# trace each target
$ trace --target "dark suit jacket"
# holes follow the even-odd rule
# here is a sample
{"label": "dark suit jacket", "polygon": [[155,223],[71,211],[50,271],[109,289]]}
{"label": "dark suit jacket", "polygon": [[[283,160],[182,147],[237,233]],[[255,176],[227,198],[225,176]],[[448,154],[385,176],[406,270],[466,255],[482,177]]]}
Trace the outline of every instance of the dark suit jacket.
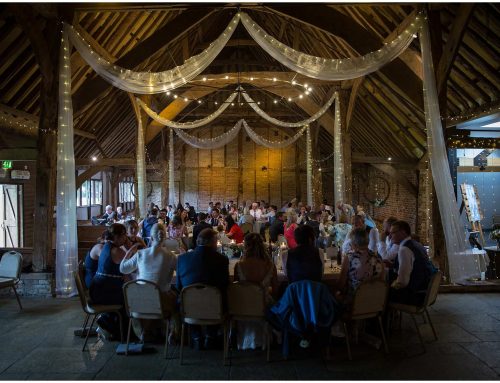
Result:
{"label": "dark suit jacket", "polygon": [[213,227],[209,224],[203,221],[194,226],[193,229],[192,245],[192,249],[195,249],[197,245],[196,244],[197,238],[200,232],[204,229],[208,228],[212,228]]}
{"label": "dark suit jacket", "polygon": [[225,294],[229,281],[229,262],[227,258],[216,251],[208,247],[198,246],[195,250],[179,255],[177,262],[177,288],[180,292],[184,287],[197,283],[202,283],[220,288],[223,298]]}
{"label": "dark suit jacket", "polygon": [[280,219],[275,219],[274,221],[269,228],[269,233],[271,242],[276,242],[277,240],[278,235],[283,235],[284,233],[284,222],[279,220]]}
{"label": "dark suit jacket", "polygon": [[320,257],[318,248],[314,246],[306,246],[300,245],[295,248],[288,251],[288,256],[286,264],[287,276],[289,283],[291,283],[303,280],[310,280],[320,282],[322,279],[322,270],[323,262]]}

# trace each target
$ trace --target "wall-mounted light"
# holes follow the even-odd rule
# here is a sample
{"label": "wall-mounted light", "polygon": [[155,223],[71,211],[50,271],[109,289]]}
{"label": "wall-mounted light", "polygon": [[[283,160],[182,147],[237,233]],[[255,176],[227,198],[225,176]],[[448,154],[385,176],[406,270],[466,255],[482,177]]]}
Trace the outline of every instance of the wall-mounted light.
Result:
{"label": "wall-mounted light", "polygon": [[269,169],[265,166],[262,166],[261,170],[263,171],[267,171]]}

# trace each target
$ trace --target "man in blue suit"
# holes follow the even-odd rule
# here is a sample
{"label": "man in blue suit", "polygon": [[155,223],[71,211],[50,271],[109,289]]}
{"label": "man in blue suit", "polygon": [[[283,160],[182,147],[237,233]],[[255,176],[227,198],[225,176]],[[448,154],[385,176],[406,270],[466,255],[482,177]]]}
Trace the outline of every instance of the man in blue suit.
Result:
{"label": "man in blue suit", "polygon": [[[195,250],[183,254],[178,257],[177,266],[177,288],[180,292],[185,287],[197,283],[202,283],[216,287],[221,291],[224,300],[226,296],[227,287],[229,283],[229,263],[228,258],[217,252],[217,233],[210,228],[201,230],[197,238],[197,246]],[[204,345],[205,348],[215,348],[218,326],[207,326]],[[201,349],[201,334],[202,336],[201,326],[191,326],[192,345],[197,349]]]}

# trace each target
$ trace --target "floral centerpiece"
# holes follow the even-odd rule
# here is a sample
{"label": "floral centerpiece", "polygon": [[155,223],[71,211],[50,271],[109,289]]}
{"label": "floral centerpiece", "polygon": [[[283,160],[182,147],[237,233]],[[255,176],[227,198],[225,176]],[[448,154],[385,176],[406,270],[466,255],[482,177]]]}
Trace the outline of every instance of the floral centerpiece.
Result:
{"label": "floral centerpiece", "polygon": [[240,258],[242,254],[243,247],[243,243],[239,244],[238,244],[233,240],[231,240],[229,244],[225,245],[225,251],[227,256],[229,257]]}
{"label": "floral centerpiece", "polygon": [[497,242],[497,248],[500,249],[500,229],[496,229],[492,231],[489,237]]}

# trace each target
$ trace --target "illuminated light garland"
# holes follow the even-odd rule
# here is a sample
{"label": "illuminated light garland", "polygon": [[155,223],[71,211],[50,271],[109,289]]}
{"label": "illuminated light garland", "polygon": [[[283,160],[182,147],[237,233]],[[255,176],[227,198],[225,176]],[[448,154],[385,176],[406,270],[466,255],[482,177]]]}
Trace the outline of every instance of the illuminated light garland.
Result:
{"label": "illuminated light garland", "polygon": [[174,166],[174,134],[173,129],[169,129],[169,161],[168,166],[169,172],[168,170],[169,192],[169,202],[172,206],[176,206],[175,199],[175,189]]}
{"label": "illuminated light garland", "polygon": [[344,166],[343,155],[342,132],[341,120],[340,105],[340,101],[337,93],[336,92],[335,105],[334,137],[334,197],[335,203],[341,202],[345,202],[345,198],[344,191],[345,193],[344,182]]}
{"label": "illuminated light garland", "polygon": [[147,218],[146,193],[146,189],[145,185],[147,181],[146,169],[145,160],[145,133],[142,121],[140,114],[140,109],[136,109],[139,111],[138,121],[137,142],[136,163],[136,167],[138,191],[138,199],[139,213],[141,218]]}

